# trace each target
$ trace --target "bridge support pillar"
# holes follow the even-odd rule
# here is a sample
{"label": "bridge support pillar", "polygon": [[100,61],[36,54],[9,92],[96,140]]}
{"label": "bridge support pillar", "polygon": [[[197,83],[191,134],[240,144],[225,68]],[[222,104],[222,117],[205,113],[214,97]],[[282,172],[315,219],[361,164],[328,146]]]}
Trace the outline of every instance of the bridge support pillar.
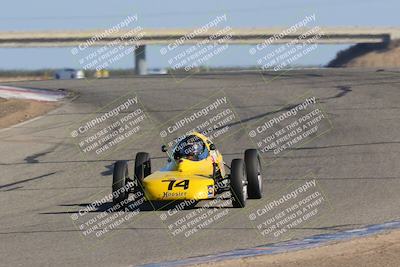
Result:
{"label": "bridge support pillar", "polygon": [[145,45],[139,45],[135,50],[135,74],[139,75],[143,75],[147,74],[146,58],[145,51]]}

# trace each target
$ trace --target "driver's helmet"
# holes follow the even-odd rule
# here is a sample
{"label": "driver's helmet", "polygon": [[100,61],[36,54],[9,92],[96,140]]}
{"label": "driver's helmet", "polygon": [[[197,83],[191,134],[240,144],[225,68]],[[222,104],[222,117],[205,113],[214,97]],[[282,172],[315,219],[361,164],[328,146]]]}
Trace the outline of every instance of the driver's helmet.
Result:
{"label": "driver's helmet", "polygon": [[198,137],[194,135],[191,135],[185,138],[177,145],[175,153],[176,157],[181,158],[183,158],[191,160],[200,160],[200,155],[204,152],[205,148],[205,145],[203,141]]}

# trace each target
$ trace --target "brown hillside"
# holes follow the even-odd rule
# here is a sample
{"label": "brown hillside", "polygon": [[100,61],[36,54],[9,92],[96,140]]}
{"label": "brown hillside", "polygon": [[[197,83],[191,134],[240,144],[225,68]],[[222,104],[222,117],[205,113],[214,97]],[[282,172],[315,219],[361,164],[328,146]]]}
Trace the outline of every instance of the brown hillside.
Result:
{"label": "brown hillside", "polygon": [[327,67],[400,67],[400,40],[395,40],[387,45],[377,44],[358,44],[351,47],[338,53],[335,59],[328,63]]}

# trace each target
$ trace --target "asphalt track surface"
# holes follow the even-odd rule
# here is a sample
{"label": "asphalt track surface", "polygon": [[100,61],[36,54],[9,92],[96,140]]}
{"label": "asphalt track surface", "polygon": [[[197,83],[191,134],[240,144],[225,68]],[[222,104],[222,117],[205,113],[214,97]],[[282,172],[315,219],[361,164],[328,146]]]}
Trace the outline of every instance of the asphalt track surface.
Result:
{"label": "asphalt track surface", "polygon": [[[265,73],[263,77],[258,73],[239,72],[196,75],[179,82],[169,76],[154,76],[96,80],[26,82],[9,83],[13,85],[53,89],[64,88],[74,90],[80,96],[56,110],[38,119],[0,133],[1,198],[0,215],[0,266],[123,266],[170,260],[266,244],[278,240],[262,238],[247,217],[253,207],[261,205],[272,195],[294,182],[300,183],[310,171],[314,174],[330,203],[330,209],[323,209],[318,220],[295,227],[278,239],[282,240],[347,229],[399,219],[400,215],[400,83],[399,70],[388,71],[336,69],[315,69]],[[230,214],[219,223],[211,224],[198,235],[187,238],[172,237],[166,225],[159,218],[164,211],[142,211],[131,220],[120,225],[102,238],[85,238],[70,217],[96,197],[110,192],[112,162],[118,159],[133,159],[137,151],[151,152],[154,170],[165,162],[165,155],[158,149],[162,143],[156,131],[141,141],[121,146],[118,151],[100,159],[82,157],[68,129],[121,96],[134,91],[155,123],[160,124],[177,115],[221,89],[223,89],[244,124],[251,124],[307,92],[318,98],[332,122],[333,129],[301,147],[292,149],[273,164],[263,170],[265,199],[249,201],[246,209],[229,209]],[[235,133],[232,142],[221,144],[219,148],[228,162],[235,157],[240,157],[249,143],[246,131],[240,130]],[[185,209],[182,214],[192,212]]]}

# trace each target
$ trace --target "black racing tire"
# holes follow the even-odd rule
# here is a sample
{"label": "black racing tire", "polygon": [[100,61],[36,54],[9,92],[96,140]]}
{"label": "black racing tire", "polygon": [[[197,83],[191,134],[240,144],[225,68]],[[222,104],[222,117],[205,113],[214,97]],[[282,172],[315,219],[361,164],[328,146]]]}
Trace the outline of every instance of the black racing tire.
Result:
{"label": "black racing tire", "polygon": [[144,178],[151,174],[151,162],[149,153],[145,152],[139,152],[136,154],[135,163],[135,179],[138,179],[139,182],[141,182],[145,179]]}
{"label": "black racing tire", "polygon": [[245,152],[244,158],[246,169],[247,180],[248,184],[247,189],[249,199],[261,199],[262,197],[263,187],[262,172],[260,159],[258,151],[255,149],[247,149]]}
{"label": "black racing tire", "polygon": [[126,187],[127,179],[129,176],[128,169],[128,165],[126,161],[116,161],[114,165],[113,176],[112,193],[113,191],[113,205],[116,205],[122,202],[127,199],[129,194],[128,190],[122,188]]}
{"label": "black racing tire", "polygon": [[234,208],[241,208],[245,207],[246,201],[245,185],[245,164],[243,160],[241,159],[233,159],[231,165],[231,169],[230,180],[232,204]]}

